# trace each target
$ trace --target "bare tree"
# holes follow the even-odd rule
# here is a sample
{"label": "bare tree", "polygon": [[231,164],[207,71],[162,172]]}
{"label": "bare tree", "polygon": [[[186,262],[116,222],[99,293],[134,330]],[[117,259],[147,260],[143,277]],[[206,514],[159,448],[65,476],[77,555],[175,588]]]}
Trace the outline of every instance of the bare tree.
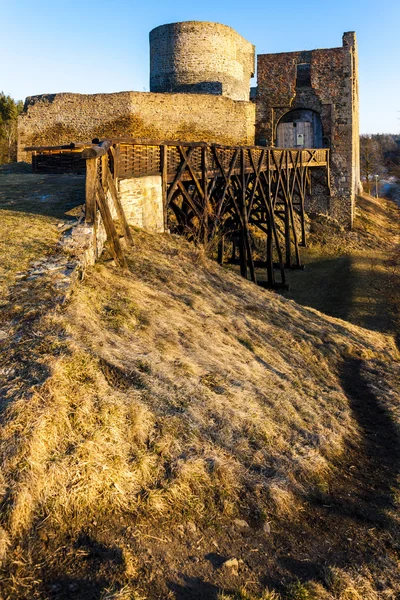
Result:
{"label": "bare tree", "polygon": [[360,159],[361,177],[365,179],[366,193],[371,194],[371,184],[375,175],[380,174],[384,171],[384,161],[381,146],[377,140],[370,135],[360,135]]}

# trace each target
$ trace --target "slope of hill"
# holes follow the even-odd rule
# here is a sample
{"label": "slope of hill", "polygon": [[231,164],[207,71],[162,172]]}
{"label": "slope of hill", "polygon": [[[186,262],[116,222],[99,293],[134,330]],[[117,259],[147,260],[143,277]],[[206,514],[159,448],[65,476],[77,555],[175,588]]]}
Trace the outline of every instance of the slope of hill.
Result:
{"label": "slope of hill", "polygon": [[205,258],[201,250],[176,237],[135,232],[135,248],[128,253],[129,273],[123,274],[105,256],[76,288],[66,305],[55,306],[51,277],[32,280],[9,290],[9,301],[3,312],[1,351],[2,398],[0,498],[2,508],[0,526],[1,598],[80,599],[212,598],[217,599],[395,599],[400,592],[398,531],[399,469],[399,355],[392,335],[359,327],[259,288]]}

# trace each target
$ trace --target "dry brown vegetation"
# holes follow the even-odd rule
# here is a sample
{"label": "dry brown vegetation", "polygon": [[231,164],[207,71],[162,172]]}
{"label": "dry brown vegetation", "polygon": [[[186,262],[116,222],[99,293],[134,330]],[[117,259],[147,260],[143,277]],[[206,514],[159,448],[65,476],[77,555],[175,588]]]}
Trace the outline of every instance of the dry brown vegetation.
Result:
{"label": "dry brown vegetation", "polygon": [[20,163],[0,166],[0,207],[1,211],[0,228],[0,300],[5,301],[9,289],[34,262],[54,252],[60,235],[57,225],[72,217],[69,214],[76,205],[81,204],[83,199],[82,178],[78,176],[68,177],[68,185],[65,185],[65,177],[32,174],[30,166]]}
{"label": "dry brown vegetation", "polygon": [[[210,598],[224,600],[394,600],[400,592],[398,532],[397,429],[400,421],[398,354],[392,334],[364,329],[258,288],[221,268],[181,238],[135,232],[135,248],[128,254],[129,274],[123,274],[105,259],[89,272],[64,308],[51,307],[51,281],[26,283],[25,289],[10,290],[10,303],[4,313],[8,334],[1,361],[3,410],[0,447],[3,469],[0,477],[2,586],[0,598],[84,599]],[[32,314],[32,301],[42,293],[42,309]],[[230,557],[238,560],[232,569],[223,565]],[[369,439],[367,430],[375,425],[375,437]]]}
{"label": "dry brown vegetation", "polygon": [[354,228],[350,233],[332,224],[322,217],[312,221],[307,249],[302,249],[302,256],[307,269],[303,272],[294,272],[290,274],[290,290],[287,296],[299,302],[336,317],[341,318],[366,328],[399,335],[400,329],[400,239],[399,210],[393,202],[365,195],[358,198]]}

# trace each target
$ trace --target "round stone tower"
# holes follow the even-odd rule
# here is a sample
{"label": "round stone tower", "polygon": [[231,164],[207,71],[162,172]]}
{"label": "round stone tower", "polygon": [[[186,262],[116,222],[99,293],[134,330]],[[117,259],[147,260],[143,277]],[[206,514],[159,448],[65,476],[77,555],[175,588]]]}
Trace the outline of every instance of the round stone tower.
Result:
{"label": "round stone tower", "polygon": [[254,74],[254,65],[255,51],[254,46],[229,27],[218,23],[193,21],[187,21],[159,26],[150,32],[150,92],[192,93],[222,95],[234,100],[249,101],[250,81]]}

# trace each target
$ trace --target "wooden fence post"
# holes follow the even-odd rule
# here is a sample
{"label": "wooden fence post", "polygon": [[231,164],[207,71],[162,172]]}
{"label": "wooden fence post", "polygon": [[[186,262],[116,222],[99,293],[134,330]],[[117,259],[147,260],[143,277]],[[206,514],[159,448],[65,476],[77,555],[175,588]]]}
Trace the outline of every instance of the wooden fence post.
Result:
{"label": "wooden fence post", "polygon": [[96,212],[96,193],[97,171],[97,159],[92,159],[86,160],[86,170],[85,193],[86,200],[85,207],[85,220],[87,224],[94,224],[95,220]]}

